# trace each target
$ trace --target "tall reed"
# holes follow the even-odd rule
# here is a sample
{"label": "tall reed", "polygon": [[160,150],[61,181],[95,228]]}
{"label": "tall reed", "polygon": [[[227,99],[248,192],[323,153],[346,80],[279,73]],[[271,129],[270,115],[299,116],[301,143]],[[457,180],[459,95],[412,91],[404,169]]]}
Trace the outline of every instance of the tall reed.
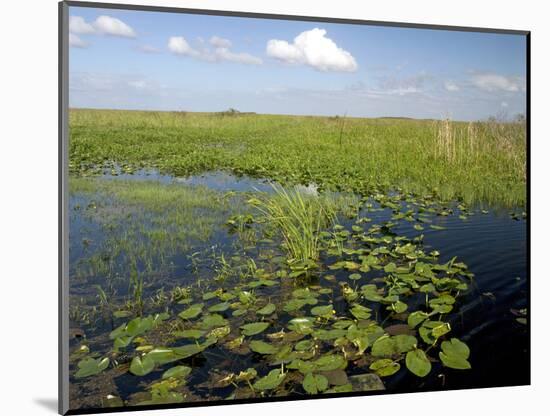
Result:
{"label": "tall reed", "polygon": [[278,185],[273,185],[274,195],[270,196],[266,195],[251,199],[249,203],[256,207],[265,217],[282,235],[288,259],[292,262],[305,262],[319,259],[320,243],[319,232],[335,221],[335,214],[330,203],[326,203],[324,197],[308,196],[296,189],[289,191]]}

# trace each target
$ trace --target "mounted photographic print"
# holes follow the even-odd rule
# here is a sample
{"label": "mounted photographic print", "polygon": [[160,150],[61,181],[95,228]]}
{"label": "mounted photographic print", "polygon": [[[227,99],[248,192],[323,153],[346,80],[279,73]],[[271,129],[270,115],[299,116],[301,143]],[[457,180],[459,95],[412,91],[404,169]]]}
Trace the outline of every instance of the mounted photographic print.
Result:
{"label": "mounted photographic print", "polygon": [[530,384],[529,291],[529,32],[242,13],[63,1],[60,5],[60,406],[62,414],[431,391]]}

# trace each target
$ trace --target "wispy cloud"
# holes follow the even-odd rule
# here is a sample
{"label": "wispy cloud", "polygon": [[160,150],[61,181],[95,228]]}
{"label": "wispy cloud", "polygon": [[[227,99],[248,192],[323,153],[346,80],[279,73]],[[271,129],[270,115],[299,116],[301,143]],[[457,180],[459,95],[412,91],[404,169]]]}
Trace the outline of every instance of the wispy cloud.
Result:
{"label": "wispy cloud", "polygon": [[453,81],[447,81],[444,83],[444,87],[447,91],[454,92],[461,90],[460,89],[460,87]]}
{"label": "wispy cloud", "polygon": [[185,56],[209,62],[222,62],[224,61],[250,65],[260,65],[263,63],[262,59],[244,52],[234,52],[229,49],[231,43],[229,40],[213,36],[209,42],[214,47],[213,49],[205,48],[197,49],[191,46],[187,40],[181,36],[174,36],[169,38],[168,45],[168,49],[173,53],[180,56]]}
{"label": "wispy cloud", "polygon": [[484,91],[491,92],[503,91],[506,92],[518,92],[525,91],[525,80],[520,77],[514,76],[506,76],[495,73],[475,73],[469,78],[472,85]]}
{"label": "wispy cloud", "polygon": [[421,93],[425,91],[427,84],[433,80],[433,77],[425,71],[422,71],[416,74],[404,77],[396,76],[388,76],[380,79],[378,87],[372,91],[373,93],[395,95],[403,96],[409,94]]}
{"label": "wispy cloud", "polygon": [[146,45],[139,45],[137,48],[138,51],[149,54],[156,54],[161,53],[161,50],[160,49],[150,45],[144,44]]}
{"label": "wispy cloud", "polygon": [[268,41],[266,48],[267,55],[280,61],[289,64],[298,64],[307,65],[321,71],[353,72],[357,70],[358,66],[354,57],[347,51],[341,48],[331,39],[326,37],[327,31],[323,29],[315,28],[311,30],[302,32],[290,43],[284,40],[272,39]]}

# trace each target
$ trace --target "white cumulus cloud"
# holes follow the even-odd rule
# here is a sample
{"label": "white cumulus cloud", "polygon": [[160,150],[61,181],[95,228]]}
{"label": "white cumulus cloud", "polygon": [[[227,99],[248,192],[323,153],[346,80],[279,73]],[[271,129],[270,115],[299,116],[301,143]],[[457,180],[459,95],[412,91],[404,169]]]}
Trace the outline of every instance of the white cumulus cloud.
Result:
{"label": "white cumulus cloud", "polygon": [[69,16],[69,32],[76,34],[94,34],[96,30],[91,24],[87,22],[80,16]]}
{"label": "white cumulus cloud", "polygon": [[172,52],[179,55],[192,56],[198,56],[199,52],[191,47],[185,38],[180,36],[169,37],[168,45],[168,49]]}
{"label": "white cumulus cloud", "polygon": [[216,36],[212,36],[209,41],[210,44],[215,47],[225,48],[229,48],[232,46],[232,42],[230,40]]}
{"label": "white cumulus cloud", "polygon": [[110,16],[102,15],[92,22],[87,22],[82,16],[69,16],[69,32],[73,37],[74,46],[76,46],[80,43],[83,43],[87,45],[88,44],[75,35],[105,35],[130,38],[134,38],[137,36],[135,30],[119,19]]}
{"label": "white cumulus cloud", "polygon": [[119,19],[110,16],[102,15],[95,20],[93,24],[94,27],[99,33],[107,35],[132,38],[136,37],[135,31],[128,25]]}
{"label": "white cumulus cloud", "polygon": [[292,44],[284,40],[273,39],[268,41],[266,48],[266,52],[268,56],[289,64],[301,64],[308,65],[320,71],[329,71],[352,72],[356,71],[358,66],[354,57],[347,51],[341,48],[331,39],[326,36],[327,32],[323,29],[315,28],[308,31],[304,31],[294,38]]}
{"label": "white cumulus cloud", "polygon": [[471,81],[474,86],[482,90],[490,92],[500,91],[513,92],[525,91],[525,85],[524,80],[519,77],[511,77],[493,73],[480,73],[472,75]]}
{"label": "white cumulus cloud", "polygon": [[206,48],[198,49],[193,48],[185,38],[181,36],[174,36],[169,38],[168,45],[168,49],[174,54],[182,56],[186,56],[205,61],[212,62],[220,62],[224,61],[252,65],[259,65],[263,63],[261,59],[248,53],[231,51],[228,46],[218,46],[221,45],[232,45],[229,40],[220,38],[213,36],[209,41],[211,45],[218,45],[211,49]]}
{"label": "white cumulus cloud", "polygon": [[88,47],[88,43],[82,40],[79,36],[72,33],[69,33],[69,46],[72,47],[80,48],[84,48]]}

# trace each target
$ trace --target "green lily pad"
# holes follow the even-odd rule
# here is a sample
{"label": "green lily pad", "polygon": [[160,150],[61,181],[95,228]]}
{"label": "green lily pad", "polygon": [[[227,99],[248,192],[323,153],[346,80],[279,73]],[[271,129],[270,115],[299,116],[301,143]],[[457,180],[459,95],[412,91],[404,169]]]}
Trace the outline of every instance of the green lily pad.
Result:
{"label": "green lily pad", "polygon": [[314,308],[311,309],[311,314],[315,316],[328,317],[332,316],[333,312],[333,306],[334,305],[330,304],[329,305],[312,307]]}
{"label": "green lily pad", "polygon": [[204,349],[203,345],[197,344],[190,344],[188,345],[183,346],[179,347],[176,347],[172,349],[175,354],[180,358],[178,359],[184,359],[190,357],[199,353],[203,351]]}
{"label": "green lily pad", "polygon": [[238,382],[246,381],[250,381],[253,379],[257,376],[257,371],[253,368],[248,368],[248,369],[244,371],[240,371],[240,373],[234,378]]}
{"label": "green lily pad", "polygon": [[368,368],[372,370],[381,377],[391,376],[397,372],[400,368],[400,364],[390,359],[379,359],[371,364]]}
{"label": "green lily pad", "polygon": [[309,350],[313,348],[315,344],[313,340],[301,340],[303,341],[299,341],[294,347],[296,351],[304,351]]}
{"label": "green lily pad", "polygon": [[371,316],[372,309],[366,307],[359,304],[354,304],[350,311],[353,316],[358,319],[369,319]]}
{"label": "green lily pad", "polygon": [[143,356],[145,357],[140,357],[138,356],[134,357],[131,363],[130,368],[131,373],[137,376],[143,376],[153,371],[155,364],[154,360],[148,355]]}
{"label": "green lily pad", "polygon": [[201,304],[195,304],[186,309],[178,314],[179,317],[185,320],[187,320],[195,318],[201,314],[204,304],[200,303]]}
{"label": "green lily pad", "polygon": [[287,374],[281,372],[281,369],[274,369],[269,372],[266,376],[261,378],[253,384],[254,390],[269,390],[277,388],[282,382]]}
{"label": "green lily pad", "polygon": [[198,339],[205,335],[205,331],[196,329],[187,329],[189,330],[175,331],[174,330],[173,335],[179,338],[183,338]]}
{"label": "green lily pad", "polygon": [[228,321],[218,314],[211,314],[206,316],[205,316],[200,323],[200,327],[205,330],[212,329],[212,328],[226,326],[228,323]]}
{"label": "green lily pad", "polygon": [[287,368],[291,369],[295,369],[297,370],[304,375],[313,371],[317,369],[314,363],[310,361],[304,361],[300,359],[296,359],[287,365]]}
{"label": "green lily pad", "polygon": [[310,394],[317,394],[320,392],[325,391],[328,387],[328,380],[325,376],[317,374],[308,373],[304,378],[302,385],[305,391]]}
{"label": "green lily pad", "polygon": [[405,312],[408,308],[408,305],[405,303],[401,301],[397,301],[391,305],[391,308],[397,313],[401,313]]}
{"label": "green lily pad", "polygon": [[222,338],[230,334],[231,330],[232,329],[228,326],[222,326],[224,327],[219,327],[215,328],[209,332],[208,337],[209,338],[221,339]]}
{"label": "green lily pad", "polygon": [[329,371],[339,369],[343,369],[347,366],[347,362],[345,358],[341,355],[335,354],[327,354],[322,356],[314,362],[315,367],[320,371]]}
{"label": "green lily pad", "polygon": [[278,350],[276,347],[263,341],[262,341],[255,340],[250,342],[250,348],[251,350],[260,354],[273,354],[277,352]]}
{"label": "green lily pad", "polygon": [[379,292],[378,294],[378,289],[376,285],[372,284],[366,284],[368,285],[363,285],[361,288],[361,292],[364,298],[372,302],[380,302],[383,298],[383,297]]}
{"label": "green lily pad", "polygon": [[271,315],[276,309],[276,308],[275,304],[271,303],[269,303],[257,311],[258,314],[263,315]]}
{"label": "green lily pad", "polygon": [[441,347],[444,352],[449,355],[455,355],[460,356],[468,360],[470,354],[470,350],[468,346],[463,342],[456,338],[452,338],[448,341],[443,341]]}
{"label": "green lily pad", "polygon": [[170,377],[179,379],[184,378],[190,374],[192,370],[190,367],[179,365],[181,366],[176,366],[171,368],[163,373],[162,378],[163,379],[170,378]]}
{"label": "green lily pad", "polygon": [[439,352],[439,356],[444,366],[455,369],[464,370],[471,369],[471,366],[468,360],[461,357],[452,355],[448,355],[443,352]]}
{"label": "green lily pad", "polygon": [[181,359],[174,351],[173,349],[161,347],[157,347],[150,351],[147,355],[148,358],[152,359],[155,364],[161,365],[169,363]]}
{"label": "green lily pad", "polygon": [[402,353],[407,352],[413,349],[417,342],[416,338],[414,336],[406,335],[397,335],[392,337],[386,336],[377,339],[374,343],[372,347],[372,355],[376,357],[387,357]]}
{"label": "green lily pad", "polygon": [[309,334],[313,332],[314,318],[310,317],[302,317],[300,318],[295,318],[289,321],[287,327],[291,330],[301,334],[305,335]]}
{"label": "green lily pad", "polygon": [[94,375],[98,374],[107,368],[109,364],[109,358],[107,357],[95,359],[89,357],[80,361],[77,366],[79,368],[75,375],[76,378],[83,378]]}
{"label": "green lily pad", "polygon": [[242,334],[246,336],[252,336],[260,333],[264,331],[269,327],[269,323],[267,322],[254,322],[256,323],[252,323],[241,326]]}
{"label": "green lily pad", "polygon": [[313,330],[312,336],[317,339],[324,340],[331,340],[339,338],[345,336],[347,333],[347,331],[343,329],[335,329],[329,330],[319,329],[314,331]]}
{"label": "green lily pad", "polygon": [[409,370],[414,374],[419,377],[424,377],[430,373],[431,369],[431,364],[426,355],[424,351],[419,349],[415,349],[408,352],[406,356],[406,365]]}
{"label": "green lily pad", "polygon": [[221,302],[223,303],[219,303],[208,308],[208,311],[211,312],[223,312],[227,310],[230,306],[231,305],[227,302]]}
{"label": "green lily pad", "polygon": [[449,341],[444,341],[441,345],[442,351],[438,354],[444,366],[455,369],[468,369],[472,368],[468,360],[470,353],[469,347],[464,343],[456,338],[453,338]]}
{"label": "green lily pad", "polygon": [[134,338],[135,337],[129,336],[122,336],[120,337],[115,339],[114,344],[114,350],[117,351],[121,348],[125,348],[126,347],[131,343]]}

